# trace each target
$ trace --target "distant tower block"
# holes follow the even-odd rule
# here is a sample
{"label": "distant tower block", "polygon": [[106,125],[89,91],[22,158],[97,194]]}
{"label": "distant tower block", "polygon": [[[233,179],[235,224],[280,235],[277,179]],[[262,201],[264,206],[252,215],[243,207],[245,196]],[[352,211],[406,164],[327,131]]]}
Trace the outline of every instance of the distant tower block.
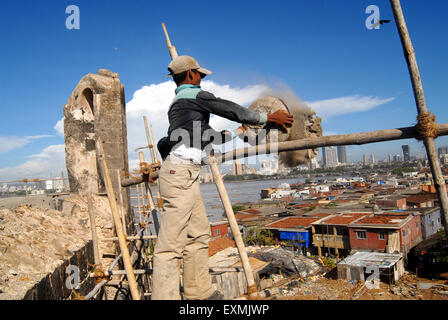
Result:
{"label": "distant tower block", "polygon": [[[63,109],[64,117],[64,130],[66,161],[70,191],[74,193],[82,193],[87,192],[98,193],[105,192],[104,182],[101,173],[99,162],[97,161],[96,138],[100,136],[103,141],[105,156],[110,172],[115,193],[118,199],[119,192],[117,174],[117,169],[128,171],[127,133],[124,88],[119,79],[119,74],[101,68],[97,74],[88,74],[83,77],[71,95]],[[124,188],[123,194],[124,202],[124,208],[128,208],[129,202],[128,188]]]}

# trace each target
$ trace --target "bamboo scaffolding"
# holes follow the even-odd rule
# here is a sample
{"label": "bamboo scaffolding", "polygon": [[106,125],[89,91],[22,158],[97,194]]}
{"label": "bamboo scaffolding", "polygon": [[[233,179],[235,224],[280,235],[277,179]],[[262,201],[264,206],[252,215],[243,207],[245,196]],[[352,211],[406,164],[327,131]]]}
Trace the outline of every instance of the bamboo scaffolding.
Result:
{"label": "bamboo scaffolding", "polygon": [[121,174],[120,169],[117,169],[116,171],[118,184],[119,202],[119,209],[120,217],[122,221],[123,229],[125,236],[127,235],[127,231],[126,224],[125,215],[126,215],[123,203],[123,190],[121,184]]}
{"label": "bamboo scaffolding", "polygon": [[135,300],[140,300],[140,295],[137,284],[136,278],[134,274],[131,259],[127,245],[126,238],[123,232],[123,227],[119,215],[115,193],[113,187],[104,153],[103,146],[101,139],[99,138],[97,141],[97,149],[99,152],[99,157],[104,181],[110,206],[112,211],[113,219],[116,231],[125,269],[132,297]]}
{"label": "bamboo scaffolding", "polygon": [[92,201],[91,194],[87,192],[87,196],[88,210],[89,216],[91,229],[94,257],[94,264],[96,265],[100,264],[100,258],[99,251],[98,238],[96,230],[96,226],[95,217]]}
{"label": "bamboo scaffolding", "polygon": [[[418,115],[428,114],[423,87],[418,67],[415,52],[407,27],[399,0],[390,0],[396,24],[400,38],[408,68],[412,84]],[[426,150],[435,186],[439,199],[440,206],[443,213],[444,219],[442,219],[445,230],[448,230],[448,197],[445,182],[441,170],[435,146],[434,138],[430,137],[425,137],[423,140]]]}
{"label": "bamboo scaffolding", "polygon": [[[149,183],[146,179],[144,182],[144,186],[146,191],[146,197],[149,203],[149,207],[152,215],[156,234],[158,234],[160,226],[157,215],[157,211],[153,199],[150,187],[149,188]],[[139,152],[139,158],[141,163],[145,163],[145,160],[143,152]]]}

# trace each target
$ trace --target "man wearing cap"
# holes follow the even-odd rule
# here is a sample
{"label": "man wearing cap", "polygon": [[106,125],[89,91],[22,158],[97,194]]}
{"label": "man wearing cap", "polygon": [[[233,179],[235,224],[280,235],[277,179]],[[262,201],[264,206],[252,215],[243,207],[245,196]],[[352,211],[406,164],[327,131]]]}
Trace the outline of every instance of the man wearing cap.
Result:
{"label": "man wearing cap", "polygon": [[233,121],[245,124],[263,124],[270,122],[285,128],[293,123],[292,115],[280,110],[268,115],[249,110],[233,102],[215,97],[212,93],[202,90],[200,86],[201,79],[210,74],[209,70],[200,67],[197,61],[189,56],[178,56],[172,60],[168,67],[170,74],[177,86],[175,91],[176,95],[169,108],[168,114],[169,122],[168,136],[161,139],[157,146],[164,161],[159,174],[159,182],[160,194],[164,201],[160,228],[154,254],[154,261],[152,300],[162,300],[181,299],[179,288],[180,282],[180,265],[183,261],[183,279],[184,297],[189,300],[222,299],[222,294],[214,290],[210,279],[208,263],[208,243],[210,239],[210,227],[199,188],[199,177],[202,159],[206,156],[204,150],[212,142],[217,145],[244,133],[243,126],[232,132],[227,131],[217,132],[210,127],[209,122],[210,114],[215,114]]}

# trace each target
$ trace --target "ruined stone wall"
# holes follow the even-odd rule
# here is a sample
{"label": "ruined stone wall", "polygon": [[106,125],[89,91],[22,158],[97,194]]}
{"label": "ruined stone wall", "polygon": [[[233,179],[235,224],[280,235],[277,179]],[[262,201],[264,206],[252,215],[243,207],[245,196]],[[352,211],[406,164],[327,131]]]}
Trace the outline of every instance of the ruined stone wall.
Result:
{"label": "ruined stone wall", "polygon": [[[98,161],[98,151],[96,147],[96,141],[99,136],[103,140],[104,151],[116,197],[119,199],[118,170],[128,172],[128,162],[126,116],[124,88],[119,79],[118,74],[105,69],[100,69],[97,74],[88,74],[82,78],[64,107],[64,127],[66,162],[70,188],[70,192],[82,194],[86,192],[95,193],[105,193],[105,188],[100,165]],[[132,233],[133,223],[130,205],[130,196],[127,188],[123,188],[122,192],[123,200],[123,206],[126,212],[127,229]]]}

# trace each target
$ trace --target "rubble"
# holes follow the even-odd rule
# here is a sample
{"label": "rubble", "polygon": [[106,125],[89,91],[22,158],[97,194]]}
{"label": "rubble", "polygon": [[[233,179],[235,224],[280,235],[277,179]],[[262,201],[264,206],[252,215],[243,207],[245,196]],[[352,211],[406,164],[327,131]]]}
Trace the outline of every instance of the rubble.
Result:
{"label": "rubble", "polygon": [[289,276],[297,274],[304,278],[312,276],[323,271],[323,266],[319,263],[312,259],[285,249],[281,247],[263,247],[251,254],[251,256],[263,261],[269,262],[270,264],[260,271],[260,275],[267,274],[275,274],[282,273]]}
{"label": "rubble", "polygon": [[[59,269],[64,262],[80,254],[91,238],[90,224],[88,218],[87,205],[80,196],[71,196],[64,199],[62,211],[25,205],[21,205],[14,209],[0,209],[0,261],[0,300],[11,299],[23,299],[26,293],[43,279],[52,275],[54,271]],[[111,219],[106,209],[107,199],[97,196],[94,201],[97,225],[108,223]],[[97,232],[103,237],[113,237],[112,230],[98,228]],[[100,252],[112,252],[113,248],[111,243],[104,243],[100,248]],[[52,288],[52,293],[56,294],[57,288]]]}

